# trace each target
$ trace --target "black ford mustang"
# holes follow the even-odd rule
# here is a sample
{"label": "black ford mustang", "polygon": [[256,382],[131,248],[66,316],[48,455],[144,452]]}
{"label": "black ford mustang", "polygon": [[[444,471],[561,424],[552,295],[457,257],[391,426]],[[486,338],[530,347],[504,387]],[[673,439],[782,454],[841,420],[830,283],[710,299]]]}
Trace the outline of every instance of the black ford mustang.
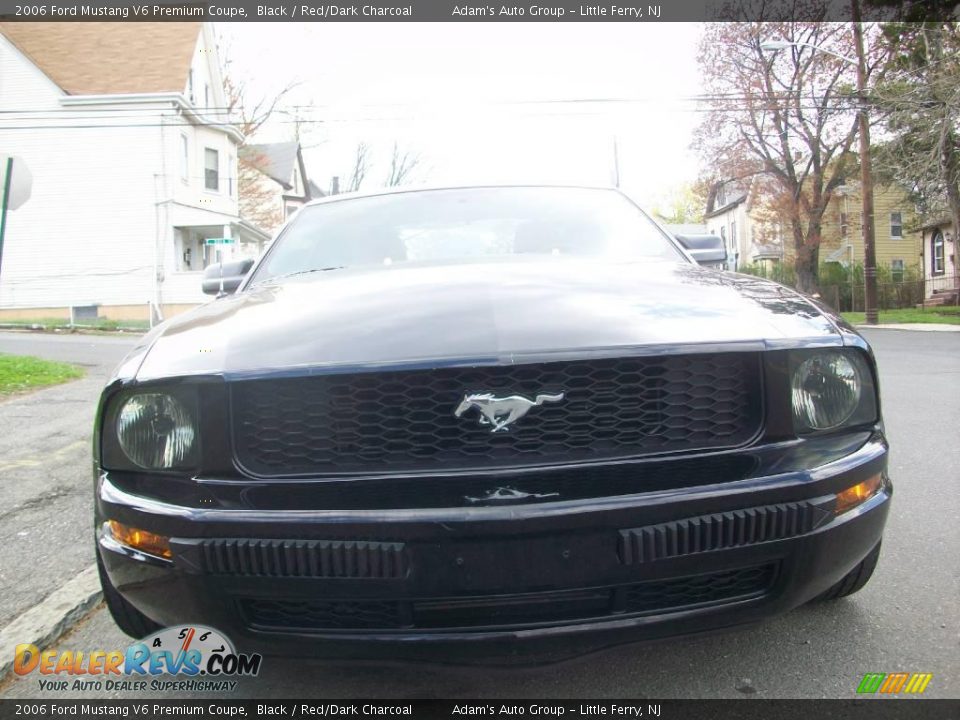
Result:
{"label": "black ford mustang", "polygon": [[224,265],[208,283],[222,297],[154,329],[123,362],[101,396],[94,445],[96,543],[106,602],[121,629],[139,637],[162,625],[195,622],[216,627],[250,650],[350,657],[510,656],[547,659],[632,640],[699,632],[757,620],[817,598],[840,598],[864,586],[876,564],[891,495],[874,360],[863,337],[812,300],[771,282],[699,267],[682,247],[615,190],[548,187],[477,187],[337,197],[304,207],[254,267]]}

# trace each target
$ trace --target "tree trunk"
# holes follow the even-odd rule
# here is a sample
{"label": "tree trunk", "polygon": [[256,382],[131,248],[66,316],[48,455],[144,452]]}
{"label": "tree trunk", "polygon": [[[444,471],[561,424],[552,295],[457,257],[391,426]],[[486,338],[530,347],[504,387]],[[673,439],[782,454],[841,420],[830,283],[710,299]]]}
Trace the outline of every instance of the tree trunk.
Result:
{"label": "tree trunk", "polygon": [[818,249],[815,245],[808,243],[803,231],[802,224],[798,217],[792,220],[792,230],[794,238],[795,256],[794,266],[796,275],[796,288],[804,293],[812,295],[819,291],[817,279]]}

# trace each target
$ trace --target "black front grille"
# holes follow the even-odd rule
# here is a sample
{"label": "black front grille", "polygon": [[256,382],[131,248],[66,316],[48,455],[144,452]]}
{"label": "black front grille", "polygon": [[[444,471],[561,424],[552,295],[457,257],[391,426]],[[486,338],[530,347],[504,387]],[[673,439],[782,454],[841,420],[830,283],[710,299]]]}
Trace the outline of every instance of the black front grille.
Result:
{"label": "black front grille", "polygon": [[[338,374],[236,382],[232,386],[234,448],[241,466],[255,475],[268,476],[342,472],[366,472],[508,465],[618,457],[741,446],[759,431],[761,416],[759,356],[753,352],[586,360],[523,365],[357,374]],[[520,395],[528,398],[564,392],[561,402],[545,402],[501,432],[479,423],[476,409],[455,418],[454,412],[466,394],[491,393],[498,397]]]}
{"label": "black front grille", "polygon": [[404,600],[328,599],[271,600],[245,598],[239,602],[245,622],[254,629],[295,631],[340,630],[395,630],[412,629],[435,630],[524,627],[635,615],[662,613],[762,597],[771,589],[776,576],[776,565],[765,565],[687,577],[664,579],[618,586],[503,595]]}

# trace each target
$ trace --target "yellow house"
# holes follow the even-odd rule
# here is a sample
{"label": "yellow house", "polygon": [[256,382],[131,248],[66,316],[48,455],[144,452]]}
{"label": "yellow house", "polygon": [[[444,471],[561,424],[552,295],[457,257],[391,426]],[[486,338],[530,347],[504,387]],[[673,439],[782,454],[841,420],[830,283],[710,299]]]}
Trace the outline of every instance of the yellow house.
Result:
{"label": "yellow house", "polygon": [[[792,263],[795,253],[787,223],[779,218],[776,211],[767,206],[763,183],[756,180],[749,182],[731,180],[715,186],[708,200],[704,222],[711,233],[723,238],[728,248],[729,265],[732,270],[751,265],[766,264],[767,268],[781,262]],[[894,185],[876,185],[874,191],[876,265],[889,270],[894,281],[902,279],[907,268],[915,268],[918,273],[922,265],[923,237],[914,204],[904,190]],[[837,189],[823,218],[819,259],[821,263],[836,262],[846,266],[864,263],[860,185],[850,182]]]}
{"label": "yellow house", "polygon": [[[877,268],[888,268],[895,283],[902,279],[907,268],[921,269],[923,236],[919,228],[920,223],[913,203],[906,192],[896,185],[877,185],[874,189],[874,227],[876,260]],[[864,263],[864,251],[862,225],[862,201],[859,183],[843,185],[836,191],[823,220],[821,245],[819,257],[821,262],[838,262],[845,265]]]}

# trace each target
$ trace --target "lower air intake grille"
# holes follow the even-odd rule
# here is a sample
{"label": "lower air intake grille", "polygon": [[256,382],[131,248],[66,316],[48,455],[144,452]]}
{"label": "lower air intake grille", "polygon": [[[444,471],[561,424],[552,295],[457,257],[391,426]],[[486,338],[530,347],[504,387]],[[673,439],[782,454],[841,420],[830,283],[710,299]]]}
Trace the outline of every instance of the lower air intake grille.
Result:
{"label": "lower air intake grille", "polygon": [[827,514],[819,508],[808,502],[778,504],[713,514],[620,531],[619,553],[622,564],[644,563],[666,558],[790,538],[811,532]]}
{"label": "lower air intake grille", "polygon": [[215,539],[200,543],[200,558],[203,571],[216,575],[272,577],[400,579],[407,574],[408,566],[404,543],[315,540]]}
{"label": "lower air intake grille", "polygon": [[624,600],[624,611],[628,613],[638,613],[656,611],[666,607],[679,607],[717,602],[756,594],[769,587],[774,577],[773,566],[768,565],[759,567],[722,572],[661,583],[644,583],[630,586],[626,588]]}
{"label": "lower air intake grille", "polygon": [[618,586],[504,595],[409,600],[323,599],[274,600],[245,598],[238,601],[247,626],[262,630],[395,630],[412,629],[439,630],[529,627],[630,615],[659,613],[761,597],[770,590],[776,575],[775,564],[694,576],[657,580]]}
{"label": "lower air intake grille", "polygon": [[279,601],[258,599],[241,601],[241,605],[250,625],[256,627],[294,629],[374,629],[397,628],[402,626],[399,603],[391,601],[349,600],[325,600]]}

